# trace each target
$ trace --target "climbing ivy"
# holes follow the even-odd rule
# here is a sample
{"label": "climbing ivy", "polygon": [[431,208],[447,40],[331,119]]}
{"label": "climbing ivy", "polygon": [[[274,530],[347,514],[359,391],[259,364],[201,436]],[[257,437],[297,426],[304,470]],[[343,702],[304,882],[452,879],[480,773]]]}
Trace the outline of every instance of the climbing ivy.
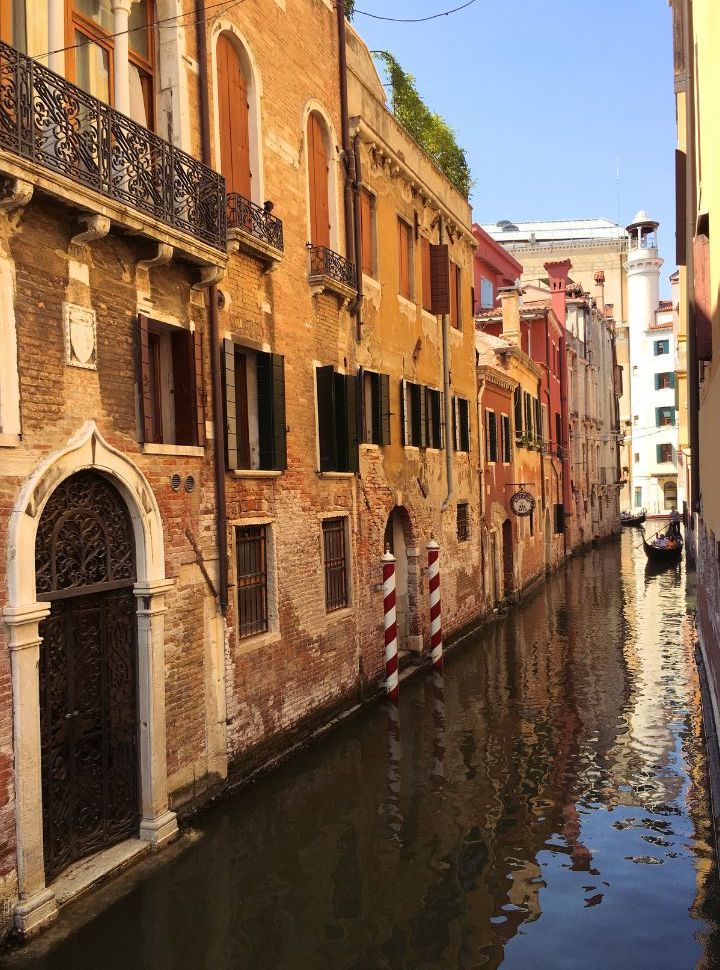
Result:
{"label": "climbing ivy", "polygon": [[468,199],[473,182],[464,150],[458,145],[454,131],[442,117],[428,108],[417,91],[413,76],[403,70],[393,55],[386,51],[373,52],[384,63],[392,93],[392,110],[396,117],[461,193]]}
{"label": "climbing ivy", "polygon": [[345,14],[348,20],[352,20],[354,14],[355,0],[345,0]]}

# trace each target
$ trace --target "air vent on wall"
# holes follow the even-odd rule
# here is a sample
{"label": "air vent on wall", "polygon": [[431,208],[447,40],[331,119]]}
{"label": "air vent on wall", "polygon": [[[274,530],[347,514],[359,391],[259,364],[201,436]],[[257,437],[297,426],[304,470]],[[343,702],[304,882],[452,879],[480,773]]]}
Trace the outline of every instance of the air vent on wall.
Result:
{"label": "air vent on wall", "polygon": [[185,488],[188,493],[190,493],[194,490],[195,486],[195,480],[192,475],[188,475],[185,481]]}
{"label": "air vent on wall", "polygon": [[182,483],[182,478],[178,473],[174,473],[170,478],[170,484],[172,489],[177,492],[180,488]]}

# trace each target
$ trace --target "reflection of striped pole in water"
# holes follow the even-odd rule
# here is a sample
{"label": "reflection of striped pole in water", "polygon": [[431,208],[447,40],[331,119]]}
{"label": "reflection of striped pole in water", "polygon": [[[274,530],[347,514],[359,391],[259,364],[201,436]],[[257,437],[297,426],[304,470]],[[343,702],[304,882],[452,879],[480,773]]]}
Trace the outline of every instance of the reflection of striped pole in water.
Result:
{"label": "reflection of striped pole in water", "polygon": [[434,740],[433,751],[433,775],[444,778],[445,770],[445,762],[446,740],[445,736],[446,722],[446,710],[444,694],[444,676],[441,670],[433,669],[432,676]]}
{"label": "reflection of striped pole in water", "polygon": [[399,837],[403,821],[400,806],[401,780],[401,754],[402,756],[400,725],[400,711],[397,703],[389,703],[387,710],[387,732],[388,750],[387,773],[387,798],[386,813],[390,830],[395,839]]}
{"label": "reflection of striped pole in water", "polygon": [[442,670],[443,660],[441,617],[440,579],[439,568],[439,544],[432,538],[427,546],[428,554],[428,566],[431,626],[431,662],[434,670]]}
{"label": "reflection of striped pole in water", "polygon": [[399,697],[398,659],[395,568],[396,559],[387,549],[382,558],[383,576],[384,610],[385,665],[386,671],[386,690],[389,697],[393,702],[397,702]]}

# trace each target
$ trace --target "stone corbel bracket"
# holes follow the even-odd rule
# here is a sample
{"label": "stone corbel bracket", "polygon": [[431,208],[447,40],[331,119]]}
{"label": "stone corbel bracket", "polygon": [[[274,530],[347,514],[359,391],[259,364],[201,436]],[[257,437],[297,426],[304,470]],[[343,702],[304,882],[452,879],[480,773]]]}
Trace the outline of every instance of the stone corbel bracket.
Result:
{"label": "stone corbel bracket", "polygon": [[33,194],[33,186],[31,183],[19,178],[6,178],[0,192],[0,211],[8,213],[25,206],[30,202]]}
{"label": "stone corbel bracket", "polygon": [[70,239],[71,244],[78,246],[82,246],[103,238],[109,234],[111,223],[109,217],[98,214],[85,215],[80,217],[79,221],[87,226],[86,230],[77,234]]}
{"label": "stone corbel bracket", "polygon": [[166,243],[157,243],[156,255],[147,259],[139,260],[136,265],[136,269],[148,272],[152,269],[167,264],[172,260],[174,252],[174,247]]}
{"label": "stone corbel bracket", "polygon": [[224,276],[225,271],[224,267],[217,265],[209,265],[201,268],[200,275],[200,280],[193,285],[193,290],[198,291],[203,291],[209,288],[211,285],[220,283]]}

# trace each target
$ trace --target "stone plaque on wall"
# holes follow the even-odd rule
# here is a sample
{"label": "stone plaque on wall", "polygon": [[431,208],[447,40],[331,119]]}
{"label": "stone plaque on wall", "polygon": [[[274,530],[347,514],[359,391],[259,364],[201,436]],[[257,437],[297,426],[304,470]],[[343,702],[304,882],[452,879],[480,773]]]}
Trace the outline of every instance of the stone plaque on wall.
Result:
{"label": "stone plaque on wall", "polygon": [[95,311],[90,308],[64,302],[63,309],[65,333],[66,364],[87,369],[97,369],[96,350],[96,320]]}

